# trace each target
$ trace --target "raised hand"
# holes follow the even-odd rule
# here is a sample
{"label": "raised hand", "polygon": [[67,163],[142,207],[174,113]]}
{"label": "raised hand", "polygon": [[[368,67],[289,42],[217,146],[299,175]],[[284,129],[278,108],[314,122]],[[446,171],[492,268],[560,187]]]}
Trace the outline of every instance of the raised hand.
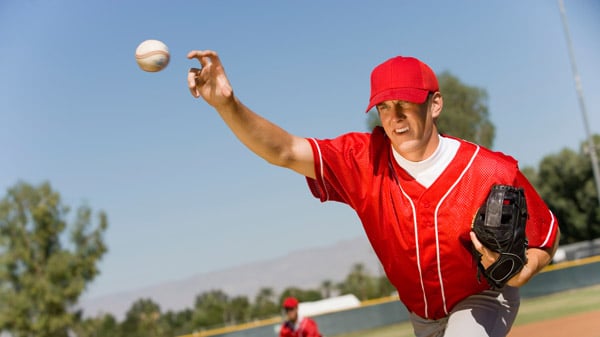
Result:
{"label": "raised hand", "polygon": [[216,52],[210,50],[200,51],[197,50],[188,52],[187,59],[197,59],[202,68],[190,68],[187,79],[189,88],[191,93],[195,98],[202,97],[205,101],[216,109],[228,104],[233,103],[233,91],[230,83],[226,75],[222,64]]}

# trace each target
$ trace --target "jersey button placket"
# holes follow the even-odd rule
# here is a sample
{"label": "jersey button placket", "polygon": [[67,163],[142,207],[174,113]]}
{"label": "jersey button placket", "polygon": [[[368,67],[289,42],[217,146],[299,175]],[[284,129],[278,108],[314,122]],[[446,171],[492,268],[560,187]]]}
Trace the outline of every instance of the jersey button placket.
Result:
{"label": "jersey button placket", "polygon": [[421,204],[422,210],[428,210],[424,212],[421,212],[422,217],[424,220],[422,221],[423,227],[429,228],[433,226],[433,223],[429,208],[431,207],[431,203],[427,201],[423,201]]}

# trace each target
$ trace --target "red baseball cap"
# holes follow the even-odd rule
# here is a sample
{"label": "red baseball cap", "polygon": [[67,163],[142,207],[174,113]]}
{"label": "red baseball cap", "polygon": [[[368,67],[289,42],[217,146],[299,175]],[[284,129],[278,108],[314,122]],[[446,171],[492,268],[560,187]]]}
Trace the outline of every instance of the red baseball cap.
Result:
{"label": "red baseball cap", "polygon": [[435,74],[430,67],[416,58],[410,57],[397,56],[386,61],[374,68],[371,74],[371,94],[367,112],[376,105],[387,100],[399,100],[411,102],[419,104],[425,102],[429,92],[439,91],[439,85]]}
{"label": "red baseball cap", "polygon": [[297,307],[299,302],[298,301],[296,298],[292,297],[287,297],[283,302],[283,307],[286,308],[295,308]]}

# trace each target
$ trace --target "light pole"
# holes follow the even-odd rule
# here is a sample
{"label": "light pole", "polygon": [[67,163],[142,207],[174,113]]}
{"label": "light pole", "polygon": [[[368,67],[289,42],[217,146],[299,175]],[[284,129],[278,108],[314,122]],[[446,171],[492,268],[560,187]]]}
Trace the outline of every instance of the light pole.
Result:
{"label": "light pole", "polygon": [[596,189],[599,202],[600,205],[600,171],[598,167],[598,162],[595,144],[590,131],[587,113],[583,96],[583,92],[580,77],[577,68],[573,51],[567,19],[563,0],[558,0],[565,35],[572,69],[581,112],[583,117],[584,125],[588,142],[589,152],[591,162],[596,185]]}

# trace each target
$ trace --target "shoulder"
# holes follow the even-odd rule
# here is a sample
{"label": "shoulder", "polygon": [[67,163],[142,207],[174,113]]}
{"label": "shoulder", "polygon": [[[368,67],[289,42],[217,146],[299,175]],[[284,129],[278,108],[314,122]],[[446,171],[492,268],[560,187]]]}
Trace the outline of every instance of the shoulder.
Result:
{"label": "shoulder", "polygon": [[312,332],[316,332],[318,331],[318,327],[316,321],[313,319],[308,317],[304,317],[302,323],[302,329],[303,331]]}
{"label": "shoulder", "polygon": [[351,132],[340,135],[334,138],[326,139],[308,138],[314,151],[323,155],[335,153],[335,154],[350,158],[357,156],[367,156],[389,150],[389,140],[381,127],[376,127],[371,133],[363,132]]}
{"label": "shoulder", "polygon": [[479,156],[487,162],[496,162],[497,164],[506,165],[513,167],[518,167],[518,161],[513,157],[509,155],[499,151],[492,150],[488,148],[471,142],[463,139],[447,135],[443,135],[441,136],[450,140],[457,141],[460,145],[460,151],[465,152],[465,151],[470,152],[474,150],[476,151],[478,156]]}
{"label": "shoulder", "polygon": [[502,152],[498,151],[494,151],[484,147],[479,147],[481,148],[480,152],[483,157],[489,162],[491,162],[495,165],[501,165],[513,169],[518,169],[518,161],[513,157]]}

